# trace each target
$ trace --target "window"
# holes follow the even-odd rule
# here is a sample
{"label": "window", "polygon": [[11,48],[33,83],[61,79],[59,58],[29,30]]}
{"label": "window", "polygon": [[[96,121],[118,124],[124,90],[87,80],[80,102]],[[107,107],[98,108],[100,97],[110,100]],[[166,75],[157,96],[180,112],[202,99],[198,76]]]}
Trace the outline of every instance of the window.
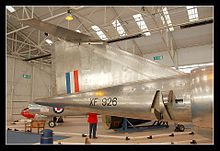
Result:
{"label": "window", "polygon": [[[214,65],[214,63],[208,63],[204,64],[198,64],[190,65],[180,66],[179,65],[178,70],[186,73],[190,73],[191,71],[192,70],[199,67],[204,66]],[[174,69],[175,69],[175,67],[171,67]]]}
{"label": "window", "polygon": [[197,7],[193,6],[186,6],[188,14],[189,21],[197,21],[199,19],[198,16]]}
{"label": "window", "polygon": [[112,22],[112,24],[119,34],[121,36],[126,36],[127,35],[124,30],[119,21],[118,20],[114,20],[116,21]]}
{"label": "window", "polygon": [[6,6],[6,10],[7,8],[11,13],[15,12],[15,9],[11,6]]}
{"label": "window", "polygon": [[98,26],[95,25],[91,27],[96,33],[100,38],[100,39],[105,40],[107,40],[108,39]]}
{"label": "window", "polygon": [[140,28],[142,32],[146,32],[144,33],[146,36],[150,36],[151,34],[148,29],[147,25],[145,23],[141,14],[135,14],[137,15],[133,15],[133,17],[135,20],[139,28],[139,30]]}
{"label": "window", "polygon": [[44,40],[50,45],[52,45],[54,43],[49,39]]}
{"label": "window", "polygon": [[[161,15],[161,19],[163,24],[166,24],[166,22],[168,26],[170,31],[174,31],[174,29],[171,22],[170,17],[169,15],[166,7],[165,7],[161,10],[163,10],[163,15]],[[164,20],[164,18],[165,18],[165,19]],[[165,22],[165,20],[166,20],[166,21]]]}

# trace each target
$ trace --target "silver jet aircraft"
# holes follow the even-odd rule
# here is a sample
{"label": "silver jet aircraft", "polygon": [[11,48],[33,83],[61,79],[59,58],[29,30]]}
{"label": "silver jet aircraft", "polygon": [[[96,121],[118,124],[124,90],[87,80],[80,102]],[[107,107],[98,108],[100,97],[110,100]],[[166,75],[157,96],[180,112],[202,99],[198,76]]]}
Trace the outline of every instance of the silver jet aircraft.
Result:
{"label": "silver jet aircraft", "polygon": [[129,82],[117,85],[90,91],[82,91],[78,93],[73,93],[43,98],[39,98],[34,101],[37,104],[77,111],[86,112],[95,112],[99,114],[102,114],[104,127],[108,129],[114,127],[114,123],[118,118],[122,119],[123,117],[141,120],[162,120],[179,122],[193,122],[194,129],[202,135],[205,130],[212,138],[213,134],[213,111],[214,107],[213,92],[213,66],[201,67],[192,71],[190,75],[152,61],[120,50],[113,52],[107,44],[109,41],[98,40],[92,37],[42,21],[35,19],[27,19],[20,22],[58,37],[68,42],[78,43],[80,47],[86,47],[92,49],[96,53],[113,61],[124,65],[147,78],[133,82]]}

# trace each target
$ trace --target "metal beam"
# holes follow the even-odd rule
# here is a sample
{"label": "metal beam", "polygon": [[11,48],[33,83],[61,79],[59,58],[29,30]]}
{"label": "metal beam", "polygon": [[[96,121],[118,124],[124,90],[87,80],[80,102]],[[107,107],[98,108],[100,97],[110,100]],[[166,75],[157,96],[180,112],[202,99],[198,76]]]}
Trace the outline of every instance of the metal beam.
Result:
{"label": "metal beam", "polygon": [[34,7],[32,5],[31,14],[32,19],[34,16]]}
{"label": "metal beam", "polygon": [[30,49],[26,51],[19,52],[20,54],[31,53],[33,51],[37,51],[35,50],[39,51],[38,50],[37,48],[32,48],[34,49]]}
{"label": "metal beam", "polygon": [[[93,25],[96,25],[96,23],[95,23],[89,19],[80,15],[74,10],[71,12],[74,13],[75,17],[76,15],[77,17],[82,19]],[[105,35],[106,34],[107,37],[111,37],[110,36],[106,30],[99,26],[99,27],[102,31]]]}
{"label": "metal beam", "polygon": [[[109,23],[111,27],[112,25],[112,23],[115,19],[116,18],[120,17],[122,14],[126,12],[125,9],[122,9],[119,14],[118,12],[116,16],[115,14],[115,18],[114,16],[113,19],[108,22],[107,25],[108,25]],[[106,27],[106,24],[104,24],[105,25]]]}
{"label": "metal beam", "polygon": [[84,17],[80,15],[74,10],[72,8],[72,13],[76,16],[86,21],[91,24],[95,24],[95,23],[86,17]]}
{"label": "metal beam", "polygon": [[53,7],[51,8],[48,6],[49,11],[51,15],[52,17],[53,15]]}
{"label": "metal beam", "polygon": [[105,5],[104,10],[104,25],[106,25],[106,21],[107,9]]}
{"label": "metal beam", "polygon": [[22,61],[27,61],[34,60],[46,57],[51,56],[51,54],[45,54],[47,55],[43,55],[30,58],[25,59]]}
{"label": "metal beam", "polygon": [[[66,10],[65,12],[52,16],[44,19],[41,21],[47,21],[55,18],[63,15],[67,13]],[[5,35],[9,35],[15,32],[21,31],[22,30],[28,28],[29,26],[28,25],[23,27],[22,27],[8,33]]]}
{"label": "metal beam", "polygon": [[[92,33],[87,29],[83,23],[83,21],[80,21],[79,17],[75,15],[75,16],[77,20],[80,24],[77,28],[77,29],[82,25],[85,30],[91,35],[89,36],[93,36],[94,37]],[[95,9],[87,16],[90,17],[90,15],[91,15],[97,10]]]}
{"label": "metal beam", "polygon": [[111,43],[125,40],[131,39],[138,38],[142,37],[142,34],[135,34],[137,35],[127,36],[120,38],[106,41],[108,42],[106,43]]}
{"label": "metal beam", "polygon": [[[77,16],[75,16],[77,20],[80,24],[81,25],[82,25],[85,30],[86,31],[91,35],[89,36],[95,37],[93,35],[85,26],[80,20]],[[79,28],[78,26],[77,29]]]}
{"label": "metal beam", "polygon": [[[35,50],[39,51],[38,48],[35,47],[26,51],[18,52],[21,54],[23,54],[28,52],[37,51]],[[43,45],[40,46],[42,46],[49,45],[47,44]]]}
{"label": "metal beam", "polygon": [[23,44],[34,47],[36,46],[22,41],[21,41],[8,37],[7,38],[7,39],[13,41],[18,42],[22,44]]}
{"label": "metal beam", "polygon": [[[32,47],[35,47],[39,49],[41,51],[45,53],[49,53],[49,51],[44,49],[39,46],[38,45],[37,43],[30,39],[29,40],[34,46]],[[26,39],[27,36],[21,32],[18,32],[18,36],[19,35],[25,39]],[[9,25],[13,28],[14,28],[13,25],[12,26],[9,22],[8,25]],[[29,43],[29,45],[30,45],[30,44]]]}
{"label": "metal beam", "polygon": [[[134,44],[141,54],[140,56],[143,56],[143,53],[142,52],[135,41],[135,40],[132,39],[133,44]],[[118,17],[118,19],[121,23],[122,21],[122,20],[114,8],[115,7],[111,7],[114,12]],[[124,25],[122,25],[126,32],[129,33],[129,32],[126,26]]]}
{"label": "metal beam", "polygon": [[[30,35],[37,29],[33,29],[25,39],[24,41],[25,43],[27,39],[29,39]],[[17,50],[18,53],[24,46],[23,45],[24,43],[22,43]]]}
{"label": "metal beam", "polygon": [[166,28],[167,42],[168,48],[171,50],[169,51],[171,54],[170,53],[171,59],[172,60],[176,69],[178,69],[178,60],[176,48],[177,48],[176,45],[175,41],[173,37],[172,32],[171,32],[166,19],[163,13],[162,12],[162,7],[160,7],[156,10],[159,12],[161,12],[160,14],[164,19],[167,29]]}
{"label": "metal beam", "polygon": [[[86,17],[84,17],[80,15],[74,10],[71,12],[74,13],[75,16],[84,20],[89,23],[93,25],[95,25],[97,24]],[[103,29],[103,28],[99,26],[99,27],[109,38],[109,34],[104,30],[106,29]],[[89,15],[92,14],[91,12]],[[96,10],[96,9],[95,8],[95,10]],[[94,12],[94,11],[93,10],[93,12]]]}
{"label": "metal beam", "polygon": [[[160,30],[160,36],[163,43],[166,49],[167,49],[172,61],[173,61],[175,68],[178,69],[177,56],[176,54],[176,61],[174,58],[174,54],[173,56],[171,53],[175,54],[176,53],[172,53],[177,50],[175,49],[173,43],[173,39],[171,39],[171,36],[168,36],[169,35],[171,35],[172,34],[169,29],[167,25],[168,30],[166,34],[167,34],[167,39],[167,41],[165,40],[163,34],[163,30]],[[150,12],[147,8],[145,8],[146,12],[150,15],[154,22],[157,27],[158,25],[158,24],[155,18]],[[159,9],[157,9],[157,10],[159,14]],[[165,21],[167,20],[165,19],[164,19]],[[169,32],[171,33],[168,33]],[[171,46],[173,47],[170,47]]]}
{"label": "metal beam", "polygon": [[23,6],[23,8],[25,12],[27,17],[30,18],[30,17],[27,11],[25,6]]}
{"label": "metal beam", "polygon": [[24,44],[29,45],[27,46],[31,46],[37,48],[45,53],[49,53],[49,50],[45,50],[47,49],[40,48],[35,45],[34,45],[27,43],[17,40],[16,40],[12,38],[7,37],[8,40],[10,40]]}

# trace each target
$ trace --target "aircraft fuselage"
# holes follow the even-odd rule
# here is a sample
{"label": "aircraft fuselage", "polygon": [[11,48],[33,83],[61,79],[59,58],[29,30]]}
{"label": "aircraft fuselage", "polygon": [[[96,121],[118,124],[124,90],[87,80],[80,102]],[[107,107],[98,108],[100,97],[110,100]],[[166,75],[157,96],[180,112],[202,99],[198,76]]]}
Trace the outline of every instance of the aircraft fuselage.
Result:
{"label": "aircraft fuselage", "polygon": [[[180,103],[175,101],[172,102],[172,104],[174,119],[178,120],[187,121],[191,121],[191,108],[190,104],[189,75],[186,76],[165,78],[151,81],[147,82],[137,82],[124,85],[115,86],[102,89],[94,90],[96,91],[81,92],[76,94],[62,95],[46,98],[40,98],[35,100],[35,103],[42,105],[46,105],[54,107],[60,107],[65,109],[69,109],[84,112],[95,112],[99,114],[103,114],[115,116],[132,118],[137,119],[141,119],[152,120],[156,119],[155,113],[151,111],[153,101],[158,90],[162,93],[166,93],[172,90],[174,94],[176,99],[182,100]],[[160,98],[163,96],[159,96]],[[162,103],[160,100],[160,104]]]}

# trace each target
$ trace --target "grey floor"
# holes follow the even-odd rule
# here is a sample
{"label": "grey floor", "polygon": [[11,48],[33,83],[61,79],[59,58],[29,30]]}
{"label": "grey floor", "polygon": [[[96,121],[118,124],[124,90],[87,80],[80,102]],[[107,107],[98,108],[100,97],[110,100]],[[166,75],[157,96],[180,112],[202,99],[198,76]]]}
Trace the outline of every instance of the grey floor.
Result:
{"label": "grey floor", "polygon": [[[213,144],[213,140],[208,139],[195,133],[195,135],[189,135],[190,132],[193,131],[191,123],[182,123],[188,128],[183,132],[174,132],[174,123],[169,123],[169,128],[164,128],[154,129],[137,132],[120,132],[112,130],[105,130],[102,124],[102,120],[99,116],[98,121],[97,135],[98,139],[88,139],[89,143],[94,145],[99,144],[143,144],[147,145],[154,144],[190,144],[191,140],[196,140],[198,144]],[[82,137],[82,134],[88,134],[89,129],[89,125],[87,121],[87,117],[72,117],[64,118],[64,123],[60,123],[55,128],[51,128],[46,124],[45,128],[53,130],[54,138],[53,144],[73,145],[76,144],[85,144],[86,137]],[[40,141],[40,135],[35,133],[37,133],[37,129],[32,132],[36,134],[26,134],[20,132],[25,132],[24,131],[24,122],[20,122],[13,125],[9,123],[7,124],[7,128],[11,128],[13,131],[15,127],[19,132],[8,132],[8,143],[31,143],[37,145]],[[153,135],[153,139],[148,139],[149,135]],[[172,137],[168,136],[173,133],[176,134]],[[126,136],[130,138],[129,140],[126,140]]]}
{"label": "grey floor", "polygon": [[[31,133],[27,133],[15,131],[8,130],[7,133],[7,137],[6,137],[7,139],[6,144],[11,145],[15,144],[18,145],[18,144],[23,145],[23,144],[30,145],[37,143],[40,143],[41,135],[42,134]],[[54,141],[61,140],[66,138],[70,138],[68,136],[64,136],[54,135],[53,138]]]}

